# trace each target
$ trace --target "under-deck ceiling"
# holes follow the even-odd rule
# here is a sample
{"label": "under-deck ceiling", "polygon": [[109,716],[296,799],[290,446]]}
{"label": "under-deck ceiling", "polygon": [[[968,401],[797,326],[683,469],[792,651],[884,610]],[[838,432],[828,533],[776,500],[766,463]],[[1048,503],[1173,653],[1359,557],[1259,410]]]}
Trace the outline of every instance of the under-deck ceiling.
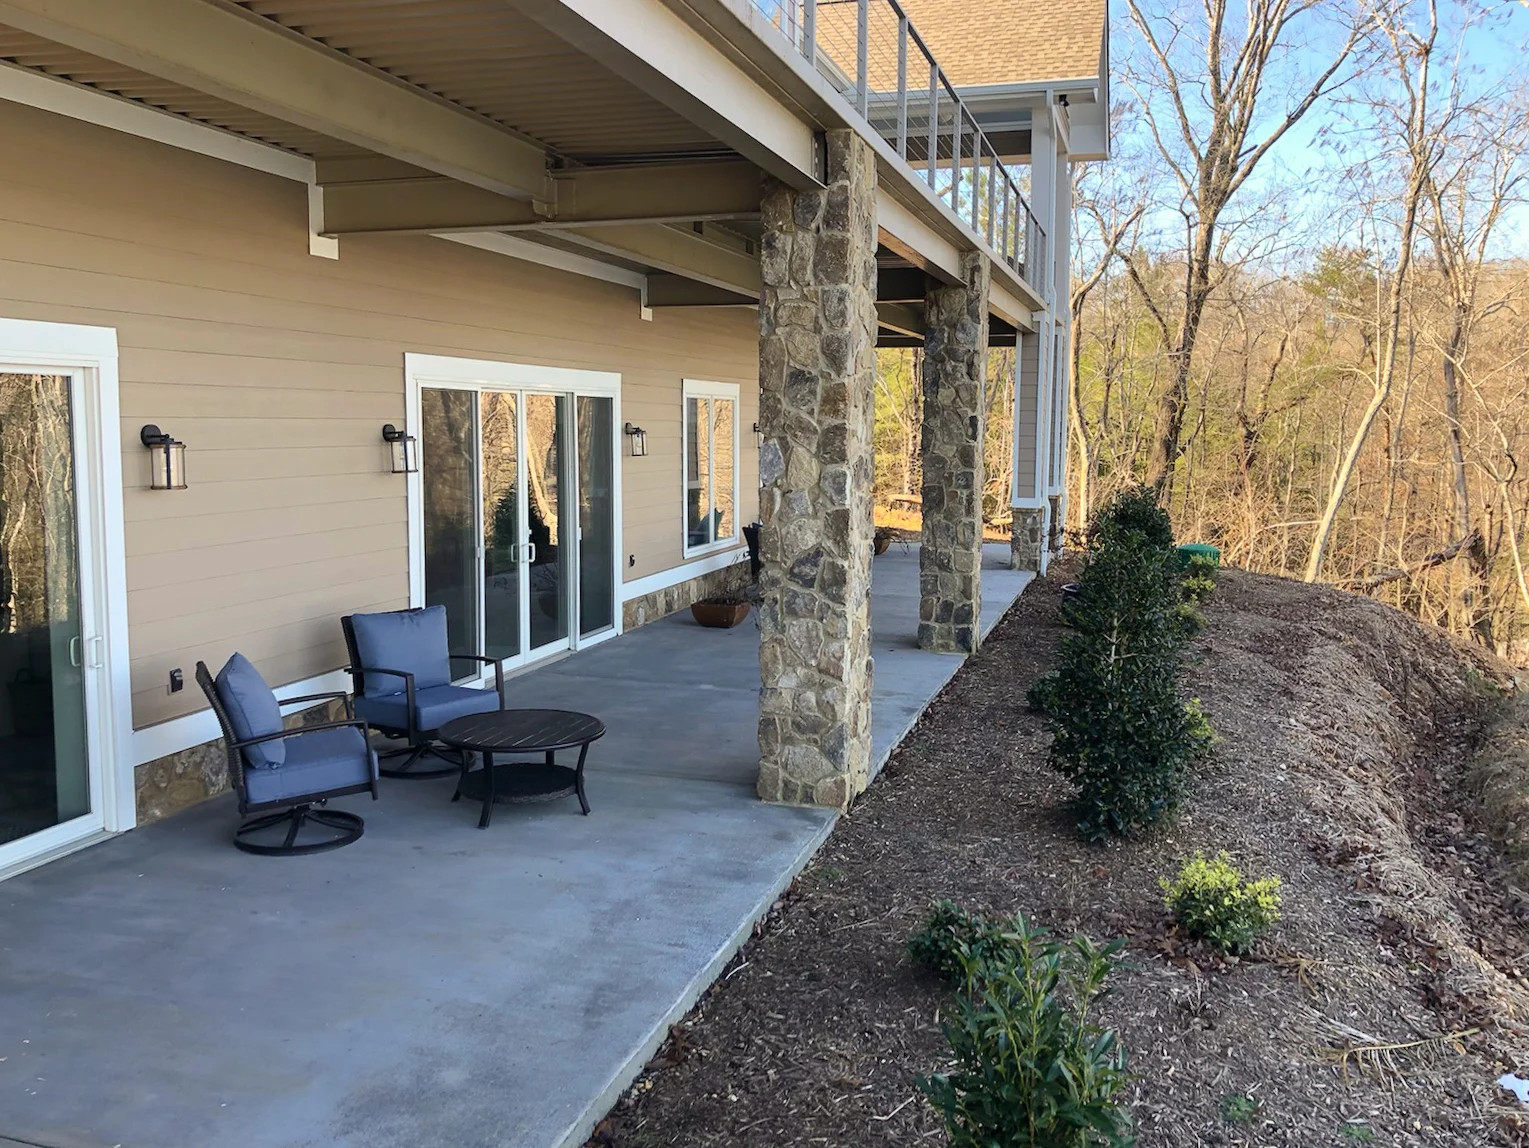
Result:
{"label": "under-deck ceiling", "polygon": [[370,0],[365,4],[318,0],[239,0],[243,8],[530,137],[566,157],[585,162],[605,162],[630,156],[725,153],[714,139],[634,85],[622,79],[501,0]]}
{"label": "under-deck ceiling", "polygon": [[[495,122],[548,149],[555,166],[733,155],[715,138],[501,0],[240,0],[238,6],[303,38]],[[367,154],[356,146],[168,80],[8,26],[0,25],[0,61],[65,79],[313,158],[339,158]]]}
{"label": "under-deck ceiling", "polygon": [[340,158],[367,154],[363,149],[178,84],[0,24],[0,60],[118,96],[312,158]]}

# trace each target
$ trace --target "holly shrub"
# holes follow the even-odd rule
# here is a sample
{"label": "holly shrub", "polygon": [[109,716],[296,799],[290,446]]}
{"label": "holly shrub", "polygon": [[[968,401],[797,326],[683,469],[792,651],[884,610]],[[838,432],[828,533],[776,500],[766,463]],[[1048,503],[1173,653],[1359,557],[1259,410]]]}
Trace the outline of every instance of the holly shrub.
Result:
{"label": "holly shrub", "polygon": [[1167,511],[1159,503],[1157,493],[1150,486],[1134,485],[1119,490],[1096,511],[1089,533],[1091,540],[1106,530],[1128,531],[1141,535],[1147,544],[1171,551],[1175,545],[1171,519]]}
{"label": "holly shrub", "polygon": [[1077,630],[1062,640],[1055,682],[1049,683],[1042,699],[1054,739],[1050,753],[1051,765],[1075,784],[1080,831],[1093,840],[1140,831],[1176,809],[1182,794],[1188,765],[1195,753],[1189,718],[1178,685],[1182,641],[1171,551],[1147,543],[1136,532],[1107,529],[1099,533],[1082,573],[1082,591],[1074,609]]}

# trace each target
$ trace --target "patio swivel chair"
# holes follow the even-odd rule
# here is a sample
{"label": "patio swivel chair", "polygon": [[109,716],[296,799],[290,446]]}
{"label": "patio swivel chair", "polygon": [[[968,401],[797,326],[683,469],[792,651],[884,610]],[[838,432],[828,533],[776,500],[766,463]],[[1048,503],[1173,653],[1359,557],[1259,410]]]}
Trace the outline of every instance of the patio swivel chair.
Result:
{"label": "patio swivel chair", "polygon": [[365,822],[355,813],[325,808],[329,798],[366,792],[378,798],[377,760],[366,739],[365,724],[354,719],[346,693],[324,693],[287,699],[288,703],[341,699],[348,719],[284,728],[278,699],[252,664],[236,652],[214,679],[204,662],[197,662],[196,677],[217,718],[227,749],[229,778],[237,796],[242,823],[235,833],[234,845],[245,852],[264,855],[298,855],[315,853],[348,845],[363,836]]}
{"label": "patio swivel chair", "polygon": [[[344,616],[341,620],[349,656],[356,712],[369,726],[388,737],[404,741],[402,747],[380,753],[383,760],[404,756],[401,765],[381,768],[382,776],[393,778],[431,778],[459,774],[461,756],[440,746],[434,738],[441,726],[454,718],[506,708],[503,668],[499,660],[477,655],[450,654],[445,606],[434,606],[387,612]],[[453,685],[452,661],[467,661],[495,667],[496,689],[489,690]],[[418,768],[428,756],[444,763],[437,768]]]}

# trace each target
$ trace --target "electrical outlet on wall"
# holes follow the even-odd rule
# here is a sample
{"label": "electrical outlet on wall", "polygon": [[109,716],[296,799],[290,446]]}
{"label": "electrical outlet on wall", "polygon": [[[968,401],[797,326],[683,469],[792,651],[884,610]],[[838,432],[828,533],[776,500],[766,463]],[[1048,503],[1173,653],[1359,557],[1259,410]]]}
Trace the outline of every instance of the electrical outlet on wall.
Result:
{"label": "electrical outlet on wall", "polygon": [[169,679],[168,692],[172,694],[181,691],[184,687],[184,680],[183,673],[181,668],[173,668],[169,674]]}

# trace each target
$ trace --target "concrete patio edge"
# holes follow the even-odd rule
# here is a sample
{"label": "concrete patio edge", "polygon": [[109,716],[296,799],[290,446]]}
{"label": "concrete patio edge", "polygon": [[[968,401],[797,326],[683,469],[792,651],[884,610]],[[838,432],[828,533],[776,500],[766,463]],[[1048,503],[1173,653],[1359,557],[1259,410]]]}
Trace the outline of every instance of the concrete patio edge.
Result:
{"label": "concrete patio edge", "polygon": [[840,815],[835,814],[800,850],[775,881],[764,890],[750,911],[702,969],[697,972],[670,1008],[643,1039],[633,1048],[626,1061],[585,1109],[556,1140],[552,1148],[582,1148],[596,1128],[640,1074],[667,1037],[671,1027],[685,1016],[721,975],[723,970],[749,939],[758,923],[814,857],[838,824]]}

